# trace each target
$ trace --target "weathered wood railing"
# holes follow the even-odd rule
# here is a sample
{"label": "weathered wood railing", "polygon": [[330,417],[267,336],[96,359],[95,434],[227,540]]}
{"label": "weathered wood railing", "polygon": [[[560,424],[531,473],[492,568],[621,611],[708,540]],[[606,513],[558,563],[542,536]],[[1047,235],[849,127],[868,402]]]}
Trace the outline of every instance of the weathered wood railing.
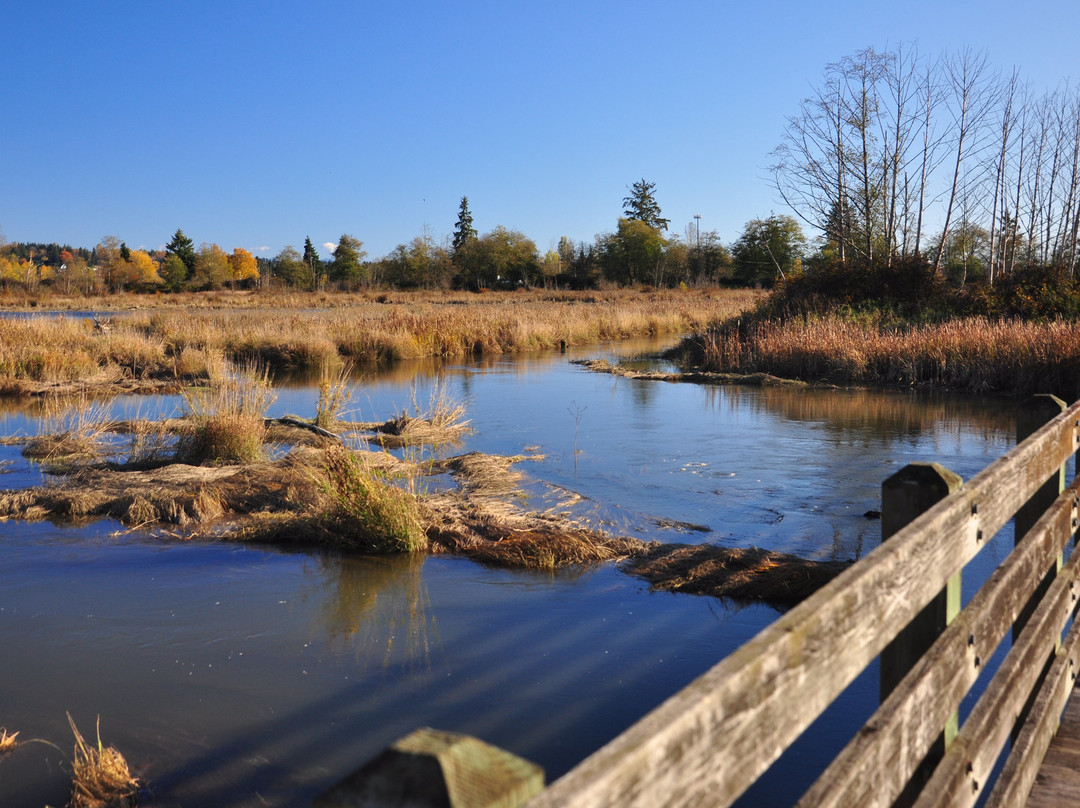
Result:
{"label": "weathered wood railing", "polygon": [[[1038,396],[1024,404],[1018,422],[1018,446],[967,482],[933,464],[911,465],[884,482],[882,492],[883,543],[878,548],[529,801],[528,808],[591,808],[595,806],[727,806],[733,803],[880,654],[882,705],[800,800],[799,806],[964,806],[979,800],[1004,747],[1012,740],[1011,750],[989,796],[989,806],[1023,804],[1072,688],[1080,654],[1080,620],[1069,629],[1080,589],[1080,552],[1061,562],[1079,521],[1076,484],[1065,490],[1065,463],[1080,450],[1080,401],[1069,408],[1052,396]],[[961,611],[958,580],[965,565],[1014,517],[1016,546]],[[1011,631],[1013,644],[962,725],[957,726],[958,708],[997,648]]]}

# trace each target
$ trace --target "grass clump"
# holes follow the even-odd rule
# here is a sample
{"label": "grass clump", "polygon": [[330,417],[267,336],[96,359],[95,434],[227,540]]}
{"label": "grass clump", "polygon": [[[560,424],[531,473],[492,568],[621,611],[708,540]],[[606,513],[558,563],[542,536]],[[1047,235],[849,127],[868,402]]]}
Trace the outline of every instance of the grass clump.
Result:
{"label": "grass clump", "polygon": [[350,401],[352,394],[351,378],[352,370],[352,364],[347,362],[339,366],[336,373],[331,373],[329,363],[324,363],[321,368],[319,388],[319,394],[316,407],[315,425],[324,429],[331,429],[337,422],[346,404]]}
{"label": "grass clump", "polygon": [[113,423],[109,409],[100,402],[92,401],[83,394],[70,403],[51,398],[47,400],[42,433],[28,441],[23,450],[24,456],[56,464],[69,465],[79,460],[92,460],[100,455],[105,435],[113,429]]}
{"label": "grass clump", "polygon": [[264,459],[266,454],[264,440],[266,431],[265,412],[275,397],[266,369],[250,364],[242,367],[227,365],[211,374],[211,387],[189,389],[182,394],[187,411],[188,424],[177,439],[175,460],[197,466],[207,463],[252,463]]}
{"label": "grass clump", "polygon": [[324,468],[328,493],[332,501],[332,507],[326,518],[329,527],[347,545],[371,553],[416,553],[427,548],[427,539],[421,507],[415,494],[396,485],[362,457],[343,447],[336,446],[326,449]]}
{"label": "grass clump", "polygon": [[20,732],[16,732],[9,734],[5,728],[0,727],[0,755],[5,754],[13,750],[17,745],[17,737]]}
{"label": "grass clump", "polygon": [[68,720],[76,740],[73,764],[74,775],[69,808],[132,808],[138,804],[139,781],[132,776],[126,761],[120,752],[111,746],[104,747],[100,738],[100,719],[98,723],[98,740],[96,748],[88,746],[69,713]]}

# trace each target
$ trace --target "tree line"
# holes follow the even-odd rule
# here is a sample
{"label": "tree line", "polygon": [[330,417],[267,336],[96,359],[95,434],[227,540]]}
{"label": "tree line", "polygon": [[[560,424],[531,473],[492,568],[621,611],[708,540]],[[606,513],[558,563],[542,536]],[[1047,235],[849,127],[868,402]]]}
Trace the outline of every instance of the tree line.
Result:
{"label": "tree line", "polygon": [[614,231],[579,243],[563,235],[556,246],[542,254],[526,234],[500,225],[481,235],[474,227],[468,197],[462,197],[452,235],[438,242],[429,231],[370,261],[360,239],[343,233],[326,260],[307,237],[301,251],[290,245],[271,258],[257,257],[240,247],[229,253],[214,243],[198,246],[179,228],[161,251],[130,250],[118,237],[108,236],[92,248],[23,243],[0,244],[0,283],[4,288],[53,289],[65,293],[97,294],[124,291],[170,291],[277,286],[306,290],[382,288],[433,289],[595,288],[602,285],[746,284],[770,280],[779,260],[784,270],[798,264],[805,242],[796,222],[788,216],[748,223],[747,231],[758,235],[738,240],[729,250],[715,230],[701,231],[698,222],[689,222],[682,235],[667,233],[671,221],[663,217],[653,183],[643,179],[630,186]]}

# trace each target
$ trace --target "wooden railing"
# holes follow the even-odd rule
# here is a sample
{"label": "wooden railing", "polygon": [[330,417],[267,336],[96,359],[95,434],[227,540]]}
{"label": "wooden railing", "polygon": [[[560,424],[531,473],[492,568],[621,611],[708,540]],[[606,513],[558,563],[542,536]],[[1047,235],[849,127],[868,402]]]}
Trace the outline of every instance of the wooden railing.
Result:
{"label": "wooden railing", "polygon": [[[1079,521],[1077,485],[1065,489],[1065,463],[1080,450],[1080,402],[1068,408],[1053,396],[1037,396],[1024,404],[1018,418],[1018,446],[966,483],[936,464],[914,464],[882,484],[883,544],[529,801],[526,808],[730,806],[876,658],[881,657],[881,705],[799,802],[799,806],[966,806],[980,799],[1007,743],[1012,747],[989,796],[988,806],[1023,804],[1073,687],[1080,649],[1080,621],[1069,628],[1080,590],[1080,552],[1062,561]],[[1016,545],[961,611],[959,586],[962,569],[1014,518]],[[961,726],[957,719],[960,705],[1001,643],[1010,633],[1013,643]],[[506,764],[490,762],[484,753],[465,779],[473,783],[476,771],[510,785]],[[473,805],[520,805],[541,786],[534,778],[531,788],[497,803],[486,797]],[[412,736],[399,743],[411,757],[422,743]],[[445,757],[448,740],[422,738]],[[462,763],[441,764],[461,779]],[[326,806],[352,804],[342,798],[316,803]],[[390,767],[390,781],[401,783],[400,769]]]}
{"label": "wooden railing", "polygon": [[[1012,747],[987,804],[1015,804],[1025,799],[1072,688],[1077,669],[1080,628],[1073,626],[1062,640],[1077,604],[1080,552],[1062,566],[1062,556],[1078,524],[1077,490],[1064,490],[1065,465],[1080,447],[1080,402],[1070,407],[1047,395],[1026,402],[1018,419],[1018,446],[966,483],[935,465],[909,466],[883,484],[883,542],[878,548],[529,801],[528,808],[607,806],[727,806],[733,803],[878,655],[882,655],[882,705],[803,797],[799,806],[891,806],[898,800],[921,806],[970,806],[979,799],[1010,737]],[[1017,545],[961,611],[958,584],[962,569],[1015,516]],[[955,726],[958,707],[1001,642],[1012,631],[1012,646],[961,727]]]}

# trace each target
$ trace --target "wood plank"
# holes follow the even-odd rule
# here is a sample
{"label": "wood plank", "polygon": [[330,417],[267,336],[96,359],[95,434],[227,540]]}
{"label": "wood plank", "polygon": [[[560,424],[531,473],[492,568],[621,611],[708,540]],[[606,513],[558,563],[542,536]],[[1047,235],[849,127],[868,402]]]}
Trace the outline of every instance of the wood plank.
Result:
{"label": "wood plank", "polygon": [[943,587],[948,578],[963,567],[1075,450],[1080,440],[1076,430],[1080,401],[1019,446],[986,468],[958,493],[932,508],[887,542],[603,747],[529,803],[531,807],[627,805],[631,806],[729,806],[850,683]]}
{"label": "wood plank", "polygon": [[984,789],[990,773],[1009,737],[1011,730],[1043,673],[1045,660],[1053,653],[1072,610],[1072,591],[1080,580],[1080,553],[1074,553],[1060,574],[1055,579],[974,708],[916,804],[917,808],[942,808],[974,805]]}
{"label": "wood plank", "polygon": [[844,808],[853,804],[866,808],[892,805],[936,739],[940,730],[982,672],[978,661],[990,658],[1043,578],[1046,569],[1068,541],[1076,511],[1076,482],[1038,522],[1029,535],[1003,562],[896,689],[799,802],[800,808]]}
{"label": "wood plank", "polygon": [[[1009,757],[987,803],[987,808],[1024,804],[1037,777],[1042,774],[1047,785],[1070,780],[1063,772],[1049,773],[1053,768],[1064,766],[1080,767],[1080,725],[1064,726],[1064,732],[1059,732],[1059,720],[1073,692],[1077,672],[1080,668],[1080,624],[1074,622],[1014,743]],[[1070,594],[1070,613],[1075,616],[1077,597],[1075,587]],[[1080,800],[1080,772],[1077,772],[1077,787],[1072,804]],[[1080,719],[1080,702],[1075,707],[1075,720]],[[1076,739],[1070,744],[1070,732]],[[1056,749],[1053,755],[1048,752],[1050,748]]]}

